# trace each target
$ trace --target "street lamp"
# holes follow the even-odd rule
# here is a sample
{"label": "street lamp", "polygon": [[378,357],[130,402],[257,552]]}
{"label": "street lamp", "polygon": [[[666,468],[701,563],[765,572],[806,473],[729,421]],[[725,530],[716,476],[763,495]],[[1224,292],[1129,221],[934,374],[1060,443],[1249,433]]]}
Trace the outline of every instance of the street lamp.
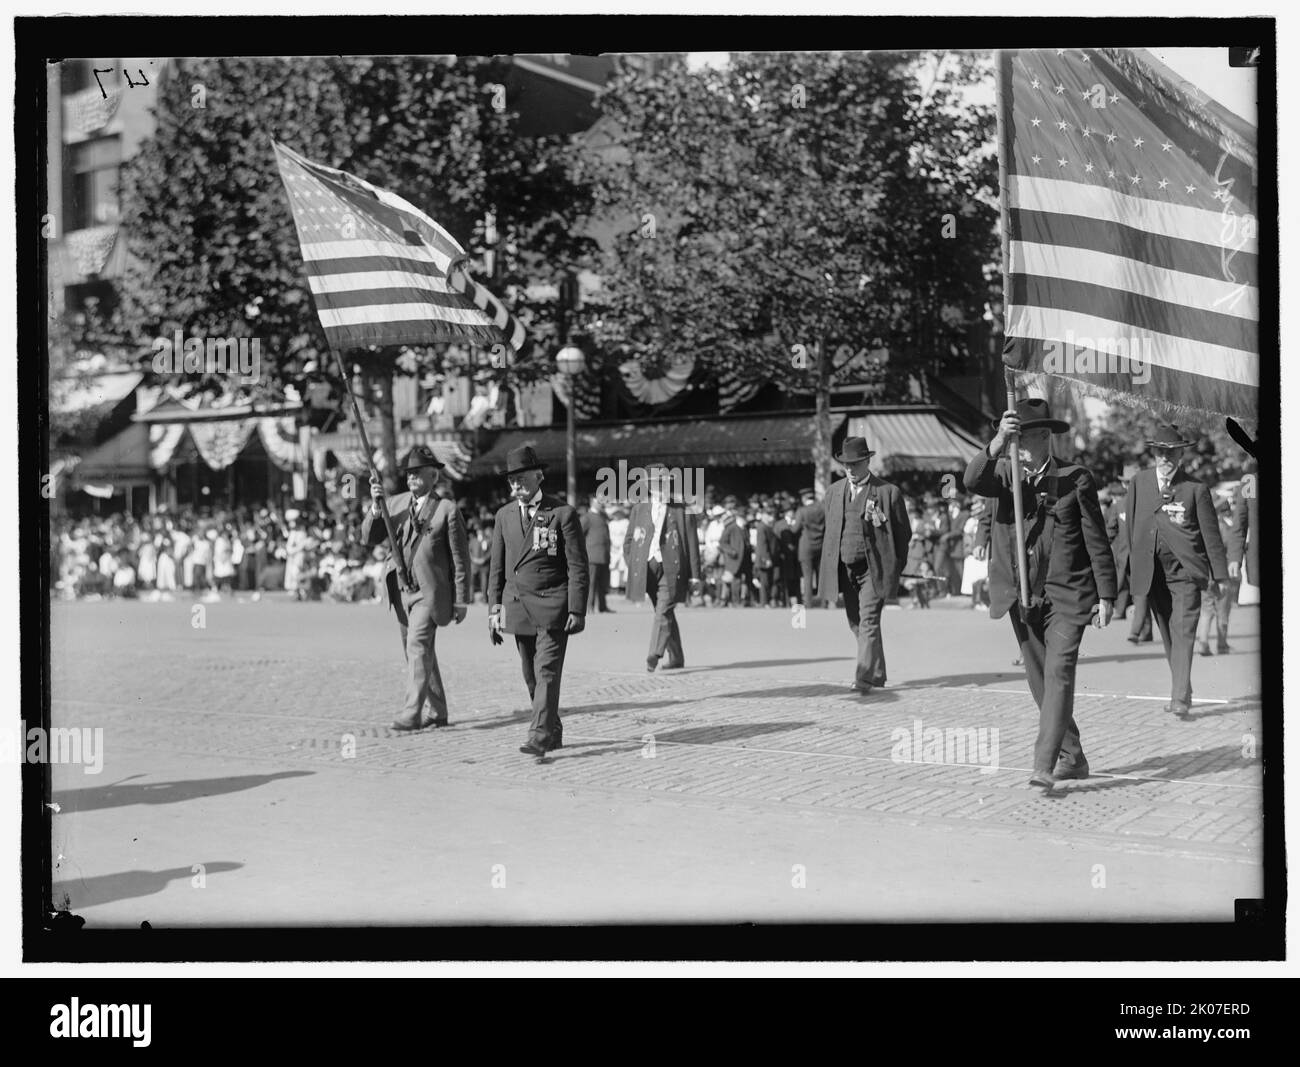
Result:
{"label": "street lamp", "polygon": [[557,369],[566,377],[568,384],[568,395],[566,407],[566,453],[567,475],[567,498],[570,506],[576,506],[577,499],[576,488],[576,434],[575,427],[576,377],[585,369],[585,357],[581,349],[574,346],[566,346],[559,351],[556,356]]}

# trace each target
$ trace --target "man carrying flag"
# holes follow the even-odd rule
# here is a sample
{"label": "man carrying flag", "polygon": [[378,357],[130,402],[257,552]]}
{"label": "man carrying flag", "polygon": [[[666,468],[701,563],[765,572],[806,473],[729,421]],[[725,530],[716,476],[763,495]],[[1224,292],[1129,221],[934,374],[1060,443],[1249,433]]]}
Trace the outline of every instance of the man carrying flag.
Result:
{"label": "man carrying flag", "polygon": [[[1078,465],[1059,462],[1052,456],[1052,434],[1068,431],[1068,423],[1052,418],[1046,400],[1025,399],[1003,415],[992,442],[969,462],[964,479],[966,490],[994,500],[992,547],[989,565],[990,618],[1009,614],[1021,652],[1030,689],[1041,712],[1029,784],[1050,790],[1060,779],[1088,778],[1089,768],[1073,713],[1076,666],[1083,633],[1090,622],[1100,629],[1109,623],[1117,590],[1114,562],[1092,474]],[[1019,494],[1027,530],[1024,544],[1030,600],[1027,610],[1018,602],[1019,569],[1015,514]],[[996,457],[1019,434],[1017,461],[1024,474],[1017,488],[1013,461]]]}

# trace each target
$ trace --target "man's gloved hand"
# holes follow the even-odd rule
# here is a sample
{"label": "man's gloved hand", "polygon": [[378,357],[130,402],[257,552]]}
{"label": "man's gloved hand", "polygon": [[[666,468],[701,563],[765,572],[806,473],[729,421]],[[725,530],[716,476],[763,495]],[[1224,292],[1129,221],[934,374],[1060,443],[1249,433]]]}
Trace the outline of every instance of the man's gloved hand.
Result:
{"label": "man's gloved hand", "polygon": [[570,613],[566,621],[564,629],[567,634],[574,634],[582,632],[585,628],[585,616],[574,613]]}

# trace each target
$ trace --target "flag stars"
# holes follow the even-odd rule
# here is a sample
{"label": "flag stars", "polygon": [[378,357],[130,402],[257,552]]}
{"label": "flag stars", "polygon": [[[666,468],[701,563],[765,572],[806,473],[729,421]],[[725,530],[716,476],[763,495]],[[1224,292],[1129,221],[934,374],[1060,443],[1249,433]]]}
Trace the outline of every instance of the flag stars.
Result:
{"label": "flag stars", "polygon": [[1165,189],[1169,184],[1168,180],[1162,179],[1158,183],[1158,188]]}
{"label": "flag stars", "polygon": [[1081,135],[1086,138],[1090,138],[1092,133],[1089,127],[1085,126],[1081,128]]}
{"label": "flag stars", "polygon": [[1031,156],[1031,161],[1036,165],[1040,164],[1042,160],[1042,157],[1038,155]]}
{"label": "flag stars", "polygon": [[1134,175],[1129,178],[1131,185],[1136,185],[1140,184],[1141,180],[1141,175]]}
{"label": "flag stars", "polygon": [[1086,52],[1081,52],[1081,58],[1082,62],[1086,63],[1090,62],[1090,55]]}
{"label": "flag stars", "polygon": [[1054,91],[1056,95],[1062,95],[1065,91],[1065,87],[1061,84],[1055,85]]}
{"label": "flag stars", "polygon": [[1191,194],[1196,191],[1196,187],[1193,185],[1188,185],[1184,188],[1186,189],[1186,193]]}
{"label": "flag stars", "polygon": [[1061,120],[1056,123],[1058,129],[1064,131],[1070,129],[1068,122]]}
{"label": "flag stars", "polygon": [[1173,146],[1171,142],[1162,142],[1161,147],[1163,152],[1167,152],[1171,150]]}
{"label": "flag stars", "polygon": [[1037,89],[1041,87],[1041,82],[1036,76],[1031,82],[1031,88]]}
{"label": "flag stars", "polygon": [[1091,173],[1094,169],[1094,165],[1090,162],[1085,163],[1085,173]]}
{"label": "flag stars", "polygon": [[1057,49],[1055,54],[1059,57],[1065,55],[1065,49]]}
{"label": "flag stars", "polygon": [[1031,120],[1031,126],[1037,127],[1041,125],[1042,119],[1036,117]]}
{"label": "flag stars", "polygon": [[1068,165],[1068,161],[1064,158],[1058,158],[1058,168],[1062,168]]}
{"label": "flag stars", "polygon": [[1116,104],[1119,100],[1118,94],[1111,94],[1108,99],[1111,104]]}
{"label": "flag stars", "polygon": [[1145,142],[1144,138],[1139,137],[1134,139],[1133,144],[1133,148],[1140,148]]}
{"label": "flag stars", "polygon": [[1112,179],[1116,179],[1116,172],[1112,169],[1108,169],[1107,174],[1108,178]]}
{"label": "flag stars", "polygon": [[1117,139],[1117,135],[1112,132],[1106,135],[1106,141],[1108,144],[1112,143]]}

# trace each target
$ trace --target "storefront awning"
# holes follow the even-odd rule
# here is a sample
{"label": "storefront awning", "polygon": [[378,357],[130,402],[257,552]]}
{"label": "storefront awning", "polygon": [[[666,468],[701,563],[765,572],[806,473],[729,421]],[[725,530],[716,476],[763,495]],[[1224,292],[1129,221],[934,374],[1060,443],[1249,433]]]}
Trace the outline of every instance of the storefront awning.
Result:
{"label": "storefront awning", "polygon": [[855,415],[848,418],[847,435],[865,437],[869,447],[877,453],[873,466],[884,472],[962,470],[973,455],[982,447],[980,442],[945,422],[937,411],[919,411]]}
{"label": "storefront awning", "polygon": [[[576,435],[577,464],[579,472],[590,473],[605,467],[616,468],[621,460],[631,467],[659,461],[671,467],[742,467],[811,464],[814,432],[812,416],[802,414],[753,418],[725,418],[578,428]],[[503,475],[507,453],[516,448],[530,444],[542,462],[563,468],[566,455],[565,432],[557,429],[506,430],[489,450],[469,464],[469,478]],[[832,435],[844,421],[843,415],[832,415]]]}
{"label": "storefront awning", "polygon": [[109,484],[117,486],[150,484],[154,473],[149,461],[150,447],[148,426],[139,424],[130,424],[115,436],[108,439],[83,457],[71,470],[72,483],[78,487],[88,484],[96,485]]}

